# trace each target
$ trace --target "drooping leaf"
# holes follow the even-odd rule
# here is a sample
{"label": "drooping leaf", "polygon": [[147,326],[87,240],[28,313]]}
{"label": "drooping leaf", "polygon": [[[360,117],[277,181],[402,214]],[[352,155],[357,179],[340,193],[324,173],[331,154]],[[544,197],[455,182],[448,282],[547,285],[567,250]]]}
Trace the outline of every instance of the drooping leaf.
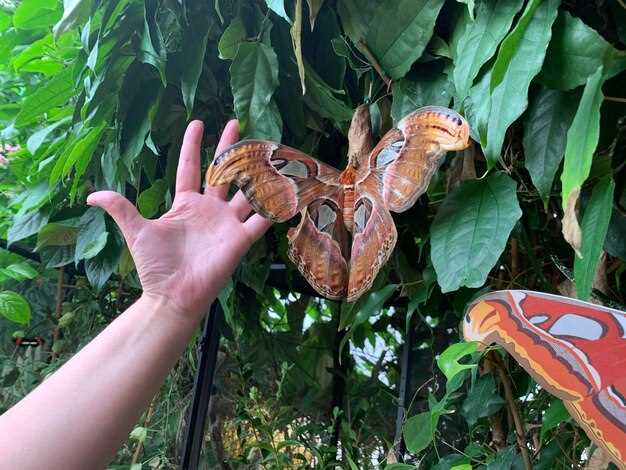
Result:
{"label": "drooping leaf", "polygon": [[613,207],[613,197],[615,182],[611,176],[607,176],[599,181],[594,187],[591,198],[584,212],[582,223],[582,243],[581,250],[582,258],[576,256],[574,263],[574,276],[578,299],[587,300],[592,290],[592,285],[598,262],[604,246]]}
{"label": "drooping leaf", "polygon": [[417,453],[428,447],[432,441],[434,430],[432,427],[431,415],[429,411],[425,411],[407,419],[403,426],[402,432],[405,443],[408,450],[413,453]]}
{"label": "drooping leaf", "polygon": [[328,118],[335,122],[339,128],[340,123],[351,120],[353,112],[352,108],[348,106],[334,95],[334,91],[319,76],[314,70],[305,63],[306,75],[307,94],[303,97],[307,106],[315,111],[322,117]]}
{"label": "drooping leaf", "polygon": [[92,157],[100,141],[105,127],[104,124],[95,128],[89,129],[75,141],[73,145],[68,147],[67,151],[61,154],[52,170],[50,174],[49,181],[51,186],[56,184],[60,178],[69,174],[73,168],[77,168],[75,178],[80,178]]}
{"label": "drooping leaf", "polygon": [[269,110],[273,95],[278,83],[278,62],[275,52],[266,44],[256,42],[241,44],[233,61],[230,69],[231,75],[231,87],[233,95],[235,112],[239,121],[242,135],[252,138],[262,138],[280,140],[280,135],[268,135],[267,130],[262,127],[269,120],[275,122],[275,114]]}
{"label": "drooping leaf", "polygon": [[112,235],[108,237],[106,245],[102,251],[96,256],[85,261],[85,270],[90,284],[97,290],[101,289],[114,271],[120,258],[122,249],[122,244],[117,236]]}
{"label": "drooping leaf", "polygon": [[525,165],[535,186],[544,202],[548,200],[556,172],[563,158],[565,151],[567,133],[576,111],[577,97],[573,94],[545,88],[541,88],[531,100],[525,122],[523,141]]}
{"label": "drooping leaf", "polygon": [[544,65],[540,77],[541,81],[549,87],[564,90],[568,90],[584,84],[588,81],[588,78],[596,72],[600,66],[604,66],[605,79],[612,77],[626,68],[626,53],[618,51],[593,29],[585,24],[581,19],[573,17],[567,11],[561,11],[554,25],[553,39],[550,44]]}
{"label": "drooping leaf", "polygon": [[[547,47],[551,37],[551,27],[556,17],[560,0],[545,0],[538,5],[514,50],[501,80],[493,91],[491,96],[489,120],[487,128],[487,145],[484,151],[489,167],[494,167],[499,158],[507,129],[525,110],[528,104],[528,91],[531,81],[540,70],[542,65]],[[495,82],[491,78],[491,86]]]}
{"label": "drooping leaf", "polygon": [[437,360],[437,364],[439,368],[444,374],[449,382],[462,371],[476,367],[478,364],[461,364],[459,360],[477,351],[477,344],[474,342],[463,342],[461,343],[456,343],[451,345],[443,351]]}
{"label": "drooping leaf", "polygon": [[140,37],[141,38],[138,54],[138,59],[145,63],[152,65],[158,71],[163,87],[167,87],[166,68],[167,56],[161,33],[155,19],[155,9],[154,2],[146,2],[144,6],[144,27]]}
{"label": "drooping leaf", "polygon": [[355,327],[369,319],[370,317],[379,313],[385,303],[392,295],[397,288],[396,284],[389,284],[379,290],[370,292],[360,298],[349,310],[350,314],[341,316],[340,329],[344,329],[350,326]]}
{"label": "drooping leaf", "polygon": [[7,235],[7,241],[8,245],[32,235],[38,233],[41,227],[45,225],[48,221],[49,216],[47,212],[39,211],[35,211],[16,215],[13,220],[13,223],[9,229]]}
{"label": "drooping leaf", "polygon": [[192,21],[186,34],[185,47],[183,50],[183,60],[184,66],[181,75],[181,90],[185,107],[187,111],[187,120],[191,117],[193,110],[197,89],[204,62],[209,32],[211,30],[204,25],[199,25],[197,21]]}
{"label": "drooping leaf", "polygon": [[135,95],[129,107],[128,112],[123,122],[120,143],[120,152],[123,160],[127,167],[131,168],[132,164],[139,155],[145,144],[147,138],[150,131],[152,120],[156,111],[160,94],[158,87],[155,87],[153,82],[147,82],[143,88]]}
{"label": "drooping leaf", "polygon": [[[490,88],[492,92],[502,81],[519,46],[538,6],[541,4],[542,0],[530,0],[527,4],[525,10],[517,23],[513,29],[501,43],[496,60],[492,68]],[[551,22],[547,29],[551,30]],[[557,9],[558,3],[555,7]]]}
{"label": "drooping leaf", "polygon": [[0,291],[0,314],[10,321],[24,326],[30,322],[31,314],[30,306],[27,300],[21,295],[15,292],[6,290],[7,291]]}
{"label": "drooping leaf", "polygon": [[167,182],[163,179],[159,179],[154,182],[152,186],[141,193],[137,199],[137,203],[140,213],[146,218],[152,218],[157,214],[159,207],[163,204],[166,192],[167,192],[168,188]]}
{"label": "drooping leaf", "polygon": [[509,30],[516,14],[524,3],[520,0],[511,1],[507,0],[483,0],[478,3],[475,21],[465,21],[465,30],[457,42],[453,52],[454,62],[453,77],[456,90],[455,95],[461,103],[468,94],[471,87],[481,68],[494,54],[501,40]]}
{"label": "drooping leaf", "polygon": [[246,31],[245,26],[240,17],[235,17],[224,31],[219,41],[218,45],[219,57],[223,59],[232,59],[236,56],[239,45],[246,39]]}
{"label": "drooping leaf", "polygon": [[516,183],[504,173],[497,173],[479,180],[468,180],[447,196],[440,207],[431,227],[431,257],[442,292],[454,291],[462,286],[479,287],[483,285],[490,270],[494,266],[505,247],[510,233],[522,213],[516,195]]}
{"label": "drooping leaf", "polygon": [[394,80],[401,78],[407,73],[411,66],[423,53],[432,35],[436,19],[443,4],[444,0],[386,0],[379,3],[374,14],[375,21],[370,21],[365,40],[366,45],[389,77]]}
{"label": "drooping leaf", "polygon": [[87,210],[80,218],[76,242],[75,257],[75,264],[84,259],[90,259],[100,253],[107,243],[109,233],[106,230],[106,225],[103,210],[93,207]]}
{"label": "drooping leaf", "polygon": [[593,156],[599,139],[600,121],[600,109],[603,98],[602,90],[603,78],[603,67],[599,67],[588,79],[575,115],[567,134],[567,139],[563,170],[561,175],[562,189],[562,204],[565,216],[563,222],[563,232],[573,249],[578,252],[580,249],[578,237],[573,237],[566,234],[576,233],[580,231],[574,209],[583,183],[588,177]]}
{"label": "drooping leaf", "polygon": [[505,402],[498,392],[493,375],[488,374],[481,377],[474,383],[462,404],[462,413],[471,427],[476,423],[478,419],[490,416],[500,410]]}
{"label": "drooping leaf", "polygon": [[33,123],[45,113],[55,107],[59,106],[66,105],[75,92],[75,86],[72,74],[72,67],[67,67],[61,72],[24,99],[21,105],[21,109],[16,118],[15,123],[16,127],[22,127]]}

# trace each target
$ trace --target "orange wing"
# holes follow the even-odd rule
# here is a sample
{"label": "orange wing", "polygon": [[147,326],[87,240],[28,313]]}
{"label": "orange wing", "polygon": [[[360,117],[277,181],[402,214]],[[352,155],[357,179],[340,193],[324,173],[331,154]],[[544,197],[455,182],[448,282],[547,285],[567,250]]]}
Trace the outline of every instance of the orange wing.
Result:
{"label": "orange wing", "polygon": [[336,194],[341,188],[338,179],[339,173],[336,169],[292,148],[272,142],[259,140],[244,140],[229,147],[216,157],[207,171],[206,180],[208,185],[219,185],[234,182],[244,193],[255,211],[275,222],[283,222],[293,217],[319,197]]}
{"label": "orange wing", "polygon": [[395,246],[397,238],[397,233],[393,219],[381,196],[381,181],[373,172],[366,178],[355,185],[354,194],[354,206],[351,255],[350,262],[350,272],[347,295],[348,302],[354,301],[370,288],[380,269],[388,260]]}
{"label": "orange wing", "polygon": [[464,320],[464,335],[466,340],[477,341],[485,345],[495,342],[503,346],[537,382],[564,402],[571,415],[583,428],[589,437],[609,453],[621,469],[626,469],[626,376],[626,313],[595,305],[558,296],[528,291],[500,291],[484,295],[470,306]]}
{"label": "orange wing", "polygon": [[430,181],[447,151],[456,151],[466,149],[469,144],[469,127],[464,118],[454,111],[444,107],[428,106],[419,109],[408,115],[399,122],[397,127],[386,133],[364,162],[359,162],[360,179],[367,177],[370,172],[376,173],[382,182],[382,196],[384,203],[389,210],[396,212],[402,212],[410,208],[427,188]]}

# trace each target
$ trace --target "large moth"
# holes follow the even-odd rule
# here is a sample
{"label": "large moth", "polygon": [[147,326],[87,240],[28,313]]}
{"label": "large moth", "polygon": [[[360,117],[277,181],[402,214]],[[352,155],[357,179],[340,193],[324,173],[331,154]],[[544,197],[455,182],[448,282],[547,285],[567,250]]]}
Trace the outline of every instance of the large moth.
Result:
{"label": "large moth", "polygon": [[538,383],[551,393],[562,400],[570,413],[594,442],[606,450],[621,469],[626,470],[626,313],[616,310],[559,296],[529,291],[499,291],[483,295],[469,306],[463,322],[464,338],[469,341],[478,341],[483,347],[495,342],[503,346]]}
{"label": "large moth", "polygon": [[456,112],[446,108],[430,106],[418,109],[401,120],[396,127],[387,132],[372,150],[369,113],[364,105],[357,109],[349,131],[348,166],[342,172],[297,150],[274,142],[259,140],[244,140],[228,148],[215,158],[207,172],[207,185],[219,185],[233,182],[241,189],[256,212],[276,222],[284,222],[301,213],[300,223],[288,232],[288,255],[314,289],[326,298],[353,301],[369,289],[380,268],[386,263],[396,243],[397,233],[390,211],[403,212],[410,208],[424,191],[446,152],[466,149],[469,143],[469,128],[467,122]]}

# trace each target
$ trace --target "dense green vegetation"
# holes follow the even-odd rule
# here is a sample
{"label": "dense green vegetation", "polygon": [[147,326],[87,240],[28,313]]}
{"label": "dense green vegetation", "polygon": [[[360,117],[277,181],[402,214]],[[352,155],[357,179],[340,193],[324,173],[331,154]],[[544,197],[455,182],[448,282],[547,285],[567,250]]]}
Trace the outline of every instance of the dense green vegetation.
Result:
{"label": "dense green vegetation", "polygon": [[[341,169],[345,164],[347,128],[354,108],[368,103],[377,137],[414,108],[431,104],[454,107],[468,118],[476,144],[463,153],[449,156],[433,180],[428,191],[409,212],[394,215],[399,234],[397,250],[369,293],[354,305],[327,301],[299,292],[302,282],[285,255],[287,225],[276,226],[252,249],[221,296],[227,323],[220,351],[218,375],[203,460],[205,468],[282,468],[495,469],[524,468],[519,445],[525,446],[535,469],[582,468],[594,453],[587,437],[572,421],[560,402],[538,387],[504,352],[482,360],[474,345],[461,342],[458,325],[467,302],[488,289],[526,288],[591,299],[625,309],[626,227],[626,7],[623,1],[495,0],[255,0],[176,1],[172,0],[1,0],[0,5],[0,236],[16,250],[35,251],[40,264],[0,248],[0,413],[12,405],[83,346],[138,296],[139,286],[132,261],[115,224],[99,210],[84,206],[87,193],[107,187],[134,200],[144,217],[156,217],[169,207],[182,134],[189,118],[206,122],[205,162],[210,161],[220,130],[229,117],[238,117],[243,135],[283,141]],[[112,468],[173,468],[176,464],[197,361],[192,344],[116,458]],[[402,345],[409,329],[414,331],[412,387],[403,432],[408,447],[403,464],[396,464],[394,433]],[[281,285],[269,281],[271,264],[287,264]],[[43,338],[40,347],[16,346],[15,338]],[[518,440],[511,416],[518,412],[525,428]],[[508,384],[517,400],[504,400]]]}

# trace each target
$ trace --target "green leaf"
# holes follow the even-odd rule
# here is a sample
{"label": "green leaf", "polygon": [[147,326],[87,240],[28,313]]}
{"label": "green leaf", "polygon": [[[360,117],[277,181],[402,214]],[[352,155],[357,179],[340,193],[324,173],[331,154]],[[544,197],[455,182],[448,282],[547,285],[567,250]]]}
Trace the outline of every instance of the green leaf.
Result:
{"label": "green leaf", "polygon": [[79,138],[77,138],[74,144],[68,147],[66,151],[59,156],[50,174],[49,181],[51,186],[55,185],[61,177],[68,175],[74,167],[77,173],[73,176],[77,179],[81,177],[92,157],[99,143],[103,133],[105,124],[98,127],[86,130]]}
{"label": "green leaf", "polygon": [[57,38],[66,31],[68,31],[84,21],[89,14],[94,0],[64,0],[64,5],[63,16],[55,25],[53,29],[54,33]]}
{"label": "green leaf", "polygon": [[333,91],[312,68],[305,64],[306,72],[306,84],[307,94],[303,97],[307,106],[315,111],[322,117],[330,119],[334,121],[339,128],[341,123],[351,120],[353,112],[352,108],[348,106],[342,101],[334,96]]}
{"label": "green leaf", "polygon": [[159,179],[154,182],[152,186],[141,193],[137,200],[138,207],[141,214],[146,218],[152,218],[157,214],[160,207],[164,202],[165,195],[168,190],[167,182],[163,179]]}
{"label": "green leaf", "polygon": [[471,87],[481,68],[495,53],[499,43],[509,30],[515,16],[523,4],[522,0],[483,0],[478,3],[475,21],[464,20],[465,28],[454,49],[454,65],[453,76],[457,100],[461,103],[469,93]]}
{"label": "green leaf", "polygon": [[233,59],[236,55],[240,44],[245,41],[247,33],[243,22],[240,17],[235,17],[224,31],[219,41],[218,45],[219,57],[222,59]]}
{"label": "green leaf", "polygon": [[78,230],[76,227],[59,223],[48,223],[41,228],[38,232],[36,249],[38,251],[42,248],[52,246],[62,246],[73,245],[76,241]]}
{"label": "green leaf", "polygon": [[367,46],[389,77],[394,80],[401,78],[406,74],[413,64],[423,53],[432,35],[436,19],[443,4],[444,0],[387,0],[380,2],[374,14],[375,21],[370,21],[365,40]]}
{"label": "green leaf", "polygon": [[429,411],[425,411],[407,419],[403,426],[402,432],[407,449],[413,453],[417,453],[427,448],[430,444],[432,442],[434,430],[432,424],[431,415]]}
{"label": "green leaf", "polygon": [[92,258],[102,251],[107,243],[108,238],[108,234],[104,217],[104,213],[100,208],[90,207],[81,217],[79,223],[79,228],[77,236],[75,254],[74,260],[76,264],[82,259],[88,259]]}
{"label": "green leaf", "polygon": [[21,281],[35,278],[40,274],[31,265],[25,262],[15,263],[10,265],[5,268],[0,268],[0,273],[8,277],[17,281]]}
{"label": "green leaf", "polygon": [[34,155],[43,143],[52,132],[61,126],[69,123],[72,118],[68,117],[63,119],[62,119],[55,123],[43,128],[36,132],[31,134],[28,138],[27,143],[27,147],[30,153]]}
{"label": "green leaf", "polygon": [[390,298],[397,288],[397,284],[389,284],[379,290],[370,292],[358,300],[352,307],[349,315],[342,315],[342,317],[339,328],[344,329],[350,326],[353,328],[366,321],[372,316],[378,314],[381,310],[385,302]]}
{"label": "green leaf", "polygon": [[463,286],[472,287],[479,287],[483,285],[491,268],[495,265],[507,242],[509,234],[522,213],[516,195],[516,182],[504,173],[496,173],[482,179],[465,181],[444,200],[431,226],[431,257],[442,292],[451,292]]}
{"label": "green leaf", "polygon": [[604,82],[603,73],[603,68],[599,67],[594,74],[589,77],[585,86],[582,97],[571,125],[568,131],[563,170],[561,175],[562,189],[562,201],[563,209],[566,210],[569,198],[572,191],[579,189],[588,177],[594,153],[598,143],[600,127],[600,108],[603,100],[602,87]]}
{"label": "green leaf", "polygon": [[531,100],[525,121],[523,141],[525,164],[533,182],[545,204],[548,201],[556,172],[563,158],[565,151],[567,133],[576,111],[577,97],[571,93],[567,93],[542,87]]}
{"label": "green leaf", "polygon": [[451,84],[445,74],[437,71],[437,73],[425,73],[416,81],[404,78],[395,83],[393,90],[393,100],[391,110],[391,115],[394,123],[397,124],[403,117],[421,107],[427,105],[448,106],[451,98]]}
{"label": "green leaf", "polygon": [[604,245],[613,208],[613,196],[615,185],[612,176],[607,176],[601,180],[594,186],[591,198],[584,212],[582,224],[582,245],[581,249],[582,259],[576,255],[574,263],[574,276],[578,299],[587,300],[592,290],[592,285],[599,259]]}
{"label": "green leaf", "polygon": [[465,370],[473,368],[477,366],[477,364],[460,364],[458,360],[477,351],[477,342],[463,342],[461,343],[456,343],[449,346],[443,351],[437,359],[438,368],[444,373],[448,381],[451,381],[456,375]]}
{"label": "green leaf", "polygon": [[393,463],[395,464],[386,465],[383,470],[418,470],[418,467],[412,465],[401,463]]}
{"label": "green leaf", "polygon": [[197,25],[198,21],[192,21],[189,31],[187,32],[185,41],[186,47],[183,48],[183,60],[184,66],[181,75],[181,90],[184,102],[187,112],[187,120],[191,117],[193,110],[198,84],[201,74],[205,56],[209,31],[205,24],[201,26]]}
{"label": "green leaf", "polygon": [[151,124],[158,105],[160,93],[158,88],[154,84],[149,82],[134,98],[129,109],[122,126],[122,133],[120,141],[120,152],[125,164],[129,169],[143,148],[151,128]]}
{"label": "green leaf", "polygon": [[[492,92],[502,81],[511,62],[516,53],[521,42],[538,6],[542,3],[542,0],[530,0],[527,5],[521,17],[513,29],[502,42],[499,49],[498,55],[492,69],[490,88]],[[547,29],[551,30],[551,22]],[[554,9],[558,8],[558,4],[556,4]]]}
{"label": "green leaf", "polygon": [[626,68],[626,53],[618,51],[593,29],[578,18],[573,17],[567,12],[561,11],[554,25],[553,39],[550,44],[546,58],[540,77],[541,81],[549,87],[564,90],[568,90],[584,84],[588,81],[588,78],[604,65],[605,79],[612,77]]}
{"label": "green leaf", "polygon": [[30,322],[31,314],[30,306],[26,299],[18,293],[11,291],[0,291],[0,314],[10,321],[24,326]]}
{"label": "green leaf", "polygon": [[264,43],[241,43],[230,69],[231,77],[231,87],[233,95],[235,112],[239,121],[242,135],[251,138],[264,138],[280,140],[280,136],[270,135],[266,134],[267,129],[260,127],[264,124],[263,119],[274,119],[273,113],[268,110],[274,92],[278,84],[278,63],[276,55],[272,49]]}
{"label": "green leaf", "polygon": [[565,421],[569,420],[570,416],[562,401],[558,399],[552,399],[548,408],[545,412],[541,421],[541,437],[542,441],[547,432],[555,428]]}
{"label": "green leaf", "polygon": [[[545,0],[536,8],[528,25],[524,30],[522,36],[517,43],[501,81],[496,81],[497,87],[492,91],[489,118],[487,129],[487,145],[484,152],[490,169],[495,165],[499,158],[507,129],[524,111],[528,104],[528,90],[532,80],[541,68],[551,35],[551,27],[556,17],[559,0]],[[491,86],[495,82],[492,77]]]}
{"label": "green leaf", "polygon": [[155,18],[156,12],[150,10],[147,3],[144,6],[144,28],[141,36],[141,40],[138,55],[139,60],[144,63],[154,66],[158,72],[164,89],[167,85],[166,72],[166,67],[167,55],[160,30]]}
{"label": "green leaf", "polygon": [[462,412],[471,428],[481,418],[491,416],[501,409],[505,402],[503,398],[498,394],[495,381],[493,375],[487,374],[477,380],[473,385],[462,404]]}
{"label": "green leaf", "polygon": [[512,470],[522,468],[523,464],[520,457],[517,452],[516,446],[509,446],[508,448],[502,449],[498,451],[495,459],[487,465],[486,470]]}
{"label": "green leaf", "polygon": [[67,67],[57,75],[41,86],[37,87],[36,91],[26,97],[21,105],[22,107],[16,118],[15,123],[16,127],[22,127],[33,123],[45,113],[55,107],[68,104],[69,100],[75,93],[75,86],[72,74],[72,67]]}
{"label": "green leaf", "polygon": [[13,25],[18,29],[29,30],[49,27],[58,21],[61,16],[61,12],[57,0],[24,0],[20,2],[13,15]]}
{"label": "green leaf", "polygon": [[46,268],[55,268],[67,265],[74,260],[75,246],[73,245],[64,245],[62,246],[55,246],[43,247],[39,252],[42,262]]}
{"label": "green leaf", "polygon": [[16,215],[13,220],[13,223],[9,229],[7,235],[7,244],[10,245],[15,242],[23,239],[39,232],[40,228],[48,222],[48,214],[40,211],[34,211],[28,213]]}
{"label": "green leaf", "polygon": [[85,270],[90,284],[98,291],[101,289],[114,271],[119,261],[122,250],[122,245],[118,238],[111,233],[104,249],[96,256],[85,261]]}

